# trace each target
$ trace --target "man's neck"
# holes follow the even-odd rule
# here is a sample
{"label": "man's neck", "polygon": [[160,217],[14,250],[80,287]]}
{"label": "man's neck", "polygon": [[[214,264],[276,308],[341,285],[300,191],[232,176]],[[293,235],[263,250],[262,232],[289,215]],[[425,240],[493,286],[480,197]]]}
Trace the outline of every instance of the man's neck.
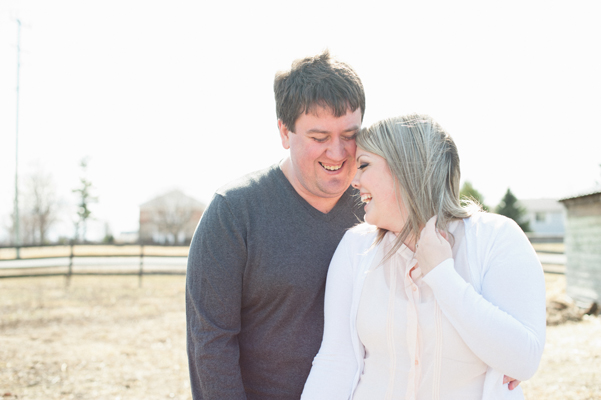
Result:
{"label": "man's neck", "polygon": [[295,177],[292,170],[291,160],[287,158],[280,163],[280,167],[285,176],[297,193],[314,208],[325,214],[329,213],[336,205],[338,201],[342,196],[342,195],[335,197],[324,197],[318,196],[308,191]]}

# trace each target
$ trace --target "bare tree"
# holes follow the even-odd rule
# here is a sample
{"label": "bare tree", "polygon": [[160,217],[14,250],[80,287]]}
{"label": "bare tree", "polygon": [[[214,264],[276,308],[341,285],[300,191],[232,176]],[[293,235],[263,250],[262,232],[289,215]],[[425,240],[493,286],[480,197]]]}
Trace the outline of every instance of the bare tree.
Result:
{"label": "bare tree", "polygon": [[55,186],[51,174],[39,167],[28,179],[26,202],[29,203],[28,211],[31,218],[34,232],[35,241],[44,245],[47,241],[47,234],[53,223],[57,222],[57,213],[58,209],[56,197]]}
{"label": "bare tree", "polygon": [[[20,241],[21,245],[30,245],[36,243],[35,236],[35,231],[33,223],[31,216],[26,210],[22,208],[19,215],[19,221]],[[16,225],[15,220],[15,214],[13,210],[10,215],[10,225],[6,228],[10,232],[10,236],[13,241],[13,245],[17,244],[14,242]]]}
{"label": "bare tree", "polygon": [[185,197],[177,197],[165,197],[161,198],[156,206],[154,217],[154,221],[160,232],[163,232],[173,237],[173,243],[178,243],[179,241],[180,234],[185,234],[187,226],[189,225],[195,211],[192,204],[189,203]]}
{"label": "bare tree", "polygon": [[179,243],[188,241],[192,236],[199,219],[204,210],[204,205],[196,200],[186,195],[179,190],[173,190],[140,206],[140,229],[139,233],[141,242],[148,242],[152,241],[157,242]]}
{"label": "bare tree", "polygon": [[[23,208],[20,213],[20,224],[21,240],[23,244],[44,244],[48,242],[48,233],[53,225],[58,219],[58,204],[54,180],[49,172],[45,171],[42,165],[38,164],[34,167],[32,172],[25,176],[25,189],[23,195]],[[14,210],[10,217],[11,226],[9,229],[14,238],[15,220]]]}

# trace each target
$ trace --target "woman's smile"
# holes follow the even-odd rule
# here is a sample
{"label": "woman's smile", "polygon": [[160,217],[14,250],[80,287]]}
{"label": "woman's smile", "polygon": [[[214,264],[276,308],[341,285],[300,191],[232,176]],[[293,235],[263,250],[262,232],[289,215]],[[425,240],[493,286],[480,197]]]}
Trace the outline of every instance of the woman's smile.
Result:
{"label": "woman's smile", "polygon": [[395,180],[384,158],[357,147],[357,172],[352,182],[352,186],[360,191],[361,200],[365,205],[365,221],[370,224],[388,230],[395,232],[400,232],[405,222],[405,218],[402,211],[404,208],[402,204],[398,199],[396,193],[396,189],[399,185]]}

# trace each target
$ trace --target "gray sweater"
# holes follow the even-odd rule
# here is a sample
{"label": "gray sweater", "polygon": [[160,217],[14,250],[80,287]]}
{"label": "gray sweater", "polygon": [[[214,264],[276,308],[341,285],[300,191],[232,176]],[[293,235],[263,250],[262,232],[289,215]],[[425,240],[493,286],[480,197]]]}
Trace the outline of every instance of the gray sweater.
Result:
{"label": "gray sweater", "polygon": [[352,188],[348,189],[329,213],[324,214],[309,205],[294,189],[277,164],[267,169],[250,174],[217,191],[200,221],[190,247],[186,287],[187,341],[193,399],[251,399],[274,400],[299,399],[312,362],[319,349],[323,331],[323,304],[326,274],[332,256],[345,231],[362,220],[363,214]]}

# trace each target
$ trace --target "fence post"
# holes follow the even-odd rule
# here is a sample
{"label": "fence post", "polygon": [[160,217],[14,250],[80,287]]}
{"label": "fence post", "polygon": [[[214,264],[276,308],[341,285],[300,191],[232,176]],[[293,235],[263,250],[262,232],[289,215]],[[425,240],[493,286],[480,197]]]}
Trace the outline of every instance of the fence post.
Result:
{"label": "fence post", "polygon": [[73,239],[70,243],[70,252],[68,270],[66,282],[66,286],[69,286],[70,284],[71,279],[72,275],[73,259],[74,255],[74,242]]}
{"label": "fence post", "polygon": [[143,287],[142,286],[142,283],[143,267],[144,253],[143,248],[144,250],[144,245],[142,244],[140,244],[140,255],[139,274],[139,288]]}

